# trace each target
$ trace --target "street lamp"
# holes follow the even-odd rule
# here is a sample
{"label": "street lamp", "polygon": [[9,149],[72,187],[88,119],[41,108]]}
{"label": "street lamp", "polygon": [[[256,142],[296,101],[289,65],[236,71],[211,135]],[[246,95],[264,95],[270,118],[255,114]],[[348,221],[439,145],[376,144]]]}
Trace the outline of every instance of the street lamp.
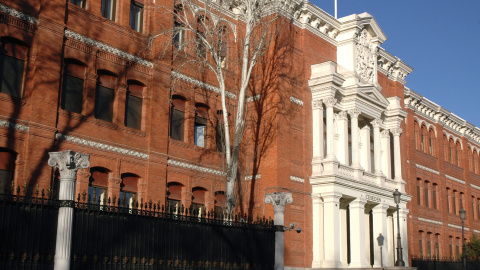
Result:
{"label": "street lamp", "polygon": [[395,266],[405,266],[405,262],[403,261],[402,248],[401,243],[400,228],[399,223],[400,225],[399,212],[399,206],[401,194],[398,190],[399,189],[395,189],[395,191],[393,193],[394,200],[397,206],[397,261],[395,262]]}
{"label": "street lamp", "polygon": [[460,211],[460,217],[462,221],[462,258],[462,269],[465,270],[466,270],[466,250],[464,232],[464,222],[466,218],[466,210],[462,208]]}

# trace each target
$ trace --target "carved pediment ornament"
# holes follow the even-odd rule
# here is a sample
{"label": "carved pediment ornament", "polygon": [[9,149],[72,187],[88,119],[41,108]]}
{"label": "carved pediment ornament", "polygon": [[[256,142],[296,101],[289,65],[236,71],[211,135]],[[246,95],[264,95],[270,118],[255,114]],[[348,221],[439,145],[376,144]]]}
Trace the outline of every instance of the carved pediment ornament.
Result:
{"label": "carved pediment ornament", "polygon": [[356,46],[356,73],[360,81],[364,83],[373,83],[374,75],[375,71],[375,63],[377,60],[377,54],[378,46],[372,43],[368,34],[367,29],[363,29],[360,33],[357,39]]}

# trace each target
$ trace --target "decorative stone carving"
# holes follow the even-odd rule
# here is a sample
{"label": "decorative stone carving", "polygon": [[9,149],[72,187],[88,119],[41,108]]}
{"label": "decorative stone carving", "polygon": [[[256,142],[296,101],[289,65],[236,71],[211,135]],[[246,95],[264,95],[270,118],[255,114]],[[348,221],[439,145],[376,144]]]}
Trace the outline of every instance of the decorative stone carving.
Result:
{"label": "decorative stone carving", "polygon": [[325,102],[326,107],[333,107],[336,103],[337,101],[338,100],[333,97],[330,97],[323,100],[324,104]]}
{"label": "decorative stone carving", "polygon": [[246,99],[247,102],[251,102],[260,100],[261,98],[261,94],[256,94],[258,95],[251,96]]}
{"label": "decorative stone carving", "polygon": [[363,29],[357,39],[356,48],[356,73],[361,82],[366,83],[373,83],[374,75],[376,71],[375,66],[377,59],[377,46],[371,42],[367,29]]}
{"label": "decorative stone carving", "polygon": [[290,180],[293,181],[297,182],[304,183],[305,181],[303,178],[294,176],[290,176]]}
{"label": "decorative stone carving", "polygon": [[80,138],[74,136],[57,133],[55,136],[57,140],[63,140],[72,142],[92,147],[115,152],[122,154],[129,155],[141,158],[148,159],[150,155],[136,151],[110,145],[98,142],[92,141],[87,140]]}
{"label": "decorative stone carving", "polygon": [[274,209],[274,212],[284,212],[284,211],[286,204],[292,203],[293,202],[293,198],[291,193],[276,192],[274,193],[266,194],[265,203],[273,205]]}
{"label": "decorative stone carving", "polygon": [[337,114],[337,119],[340,120],[348,120],[348,116],[346,111],[342,111]]}
{"label": "decorative stone carving", "polygon": [[376,119],[372,121],[371,120],[371,125],[375,128],[376,128],[380,127],[383,123],[384,122],[380,119]]}
{"label": "decorative stone carving", "polygon": [[[172,71],[172,76],[179,79],[196,85],[200,87],[217,93],[221,93],[220,89],[219,88],[193,78],[178,72],[174,71]],[[227,97],[234,99],[236,99],[236,95],[230,92],[226,91],[225,92]]]}
{"label": "decorative stone carving", "polygon": [[323,103],[321,99],[315,99],[313,100],[312,101],[312,108],[315,110],[323,110]]}
{"label": "decorative stone carving", "polygon": [[381,131],[381,137],[385,138],[389,138],[390,136],[390,131],[388,130],[385,130]]}
{"label": "decorative stone carving", "polygon": [[22,12],[14,9],[2,4],[0,4],[0,12],[2,12],[14,17],[16,17],[24,21],[37,25],[38,23],[38,19]]}
{"label": "decorative stone carving", "polygon": [[394,136],[401,136],[399,135],[403,132],[402,128],[395,128],[390,130]]}
{"label": "decorative stone carving", "polygon": [[184,168],[197,171],[213,174],[218,175],[224,177],[226,176],[226,173],[222,171],[208,168],[199,166],[197,165],[187,163],[171,159],[168,159],[167,163],[170,165],[178,166]]}
{"label": "decorative stone carving", "polygon": [[362,112],[358,109],[352,109],[348,111],[348,115],[349,114],[351,118],[358,118],[358,117],[361,113]]}
{"label": "decorative stone carving", "polygon": [[6,127],[10,129],[14,129],[23,131],[28,132],[29,132],[29,127],[24,125],[20,124],[13,123],[5,120],[0,120],[0,126]]}
{"label": "decorative stone carving", "polygon": [[65,151],[59,152],[49,152],[50,157],[48,161],[49,166],[59,169],[61,179],[62,178],[69,178],[76,179],[76,174],[78,169],[88,168],[90,166],[89,159],[89,155],[87,154],[76,153],[76,152],[69,150]]}
{"label": "decorative stone carving", "polygon": [[252,180],[256,180],[261,178],[261,175],[259,174],[257,175],[253,175],[245,176],[245,180],[247,181]]}
{"label": "decorative stone carving", "polygon": [[303,101],[299,99],[294,97],[290,97],[290,101],[295,104],[302,106],[303,106]]}
{"label": "decorative stone carving", "polygon": [[69,30],[65,30],[65,36],[85,43],[89,45],[93,46],[105,51],[109,52],[113,54],[127,59],[134,62],[148,67],[153,68],[153,64],[150,62],[146,60],[128,53],[116,48],[98,41],[92,39],[77,33]]}

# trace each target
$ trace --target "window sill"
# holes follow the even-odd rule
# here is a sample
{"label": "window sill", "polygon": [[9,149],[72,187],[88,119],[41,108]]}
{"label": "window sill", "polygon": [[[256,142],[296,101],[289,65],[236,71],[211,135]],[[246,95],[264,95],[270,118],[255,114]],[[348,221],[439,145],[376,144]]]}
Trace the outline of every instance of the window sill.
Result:
{"label": "window sill", "polygon": [[128,127],[126,127],[126,126],[121,129],[124,130],[128,133],[131,134],[138,136],[141,136],[146,137],[146,132],[145,132],[142,130],[132,128]]}

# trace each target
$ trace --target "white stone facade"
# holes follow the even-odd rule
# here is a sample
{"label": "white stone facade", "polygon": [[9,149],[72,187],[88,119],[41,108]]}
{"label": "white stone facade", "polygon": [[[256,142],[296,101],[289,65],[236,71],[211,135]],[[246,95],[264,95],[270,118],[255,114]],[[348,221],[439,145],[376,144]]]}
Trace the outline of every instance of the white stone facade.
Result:
{"label": "white stone facade", "polygon": [[[392,194],[396,188],[403,193],[399,214],[404,261],[408,263],[407,218],[408,210],[405,205],[411,199],[405,192],[405,182],[402,177],[400,137],[402,133],[401,123],[406,116],[406,112],[400,107],[400,97],[385,97],[378,83],[378,59],[383,59],[379,52],[379,46],[386,38],[372,17],[365,13],[341,18],[342,26],[338,36],[337,64],[330,61],[313,65],[309,86],[312,93],[313,145],[312,174],[310,178],[313,197],[313,257],[312,268],[368,268],[381,266],[383,256],[383,266],[393,266],[395,261],[396,233],[396,206]],[[381,234],[385,238],[384,245],[381,250],[376,238]],[[404,74],[411,72],[407,65],[395,65],[403,67]]]}

